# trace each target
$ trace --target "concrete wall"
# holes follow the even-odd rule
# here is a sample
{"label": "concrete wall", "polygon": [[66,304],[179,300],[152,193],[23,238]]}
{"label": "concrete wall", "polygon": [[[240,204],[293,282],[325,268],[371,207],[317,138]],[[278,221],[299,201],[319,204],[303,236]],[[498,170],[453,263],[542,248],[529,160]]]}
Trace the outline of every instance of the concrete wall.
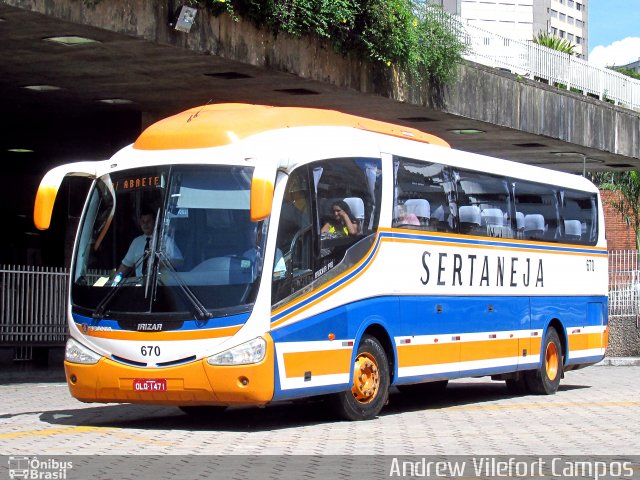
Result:
{"label": "concrete wall", "polygon": [[640,356],[640,327],[639,329],[636,317],[609,317],[609,345],[606,351],[607,357],[636,357]]}
{"label": "concrete wall", "polygon": [[459,66],[458,80],[450,88],[439,89],[413,84],[396,71],[376,66],[349,56],[338,55],[325,43],[307,38],[300,40],[259,30],[246,21],[233,22],[226,14],[214,17],[205,10],[199,10],[193,30],[188,34],[177,32],[167,25],[176,3],[150,0],[3,0],[8,4],[35,11],[66,20],[89,25],[161,43],[203,52],[257,66],[269,68],[363,92],[380,95],[401,101],[426,106],[456,115],[566,141],[578,145],[640,159],[640,114],[587,97],[556,89],[547,85],[476,64],[465,63]]}

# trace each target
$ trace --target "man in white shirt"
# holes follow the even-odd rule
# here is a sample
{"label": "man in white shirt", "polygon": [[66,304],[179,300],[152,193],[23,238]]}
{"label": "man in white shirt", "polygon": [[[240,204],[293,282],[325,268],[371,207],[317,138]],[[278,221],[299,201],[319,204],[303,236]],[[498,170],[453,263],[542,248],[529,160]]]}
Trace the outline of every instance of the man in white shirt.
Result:
{"label": "man in white shirt", "polygon": [[[146,269],[148,262],[147,258],[142,259],[150,249],[155,222],[155,214],[154,210],[144,209],[140,213],[139,224],[143,234],[133,239],[127,252],[116,272],[116,276],[122,278],[130,274],[135,267],[135,276],[142,276],[146,274]],[[171,262],[182,260],[182,254],[171,238],[164,238],[164,249],[166,256]]]}

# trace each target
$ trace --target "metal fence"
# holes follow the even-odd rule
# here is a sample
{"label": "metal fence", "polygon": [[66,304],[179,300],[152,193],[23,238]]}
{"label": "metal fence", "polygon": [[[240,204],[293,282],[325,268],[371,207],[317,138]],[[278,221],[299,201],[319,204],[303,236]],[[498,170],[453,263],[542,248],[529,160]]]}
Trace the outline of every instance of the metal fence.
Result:
{"label": "metal fence", "polygon": [[639,252],[634,250],[609,251],[609,315],[612,316],[634,318],[637,326],[639,325],[640,313],[640,259]]}
{"label": "metal fence", "polygon": [[468,49],[464,56],[468,60],[495,68],[505,69],[517,74],[576,92],[596,97],[632,109],[640,109],[640,81],[610,69],[595,66],[580,58],[536,44],[531,41],[516,40],[482,29],[455,15],[444,14],[439,7],[426,6],[432,14],[439,11],[438,17],[467,45]]}
{"label": "metal fence", "polygon": [[66,337],[66,309],[68,282],[68,269],[62,268],[2,265],[0,269],[0,346],[30,347],[37,346],[53,346],[64,345]]}

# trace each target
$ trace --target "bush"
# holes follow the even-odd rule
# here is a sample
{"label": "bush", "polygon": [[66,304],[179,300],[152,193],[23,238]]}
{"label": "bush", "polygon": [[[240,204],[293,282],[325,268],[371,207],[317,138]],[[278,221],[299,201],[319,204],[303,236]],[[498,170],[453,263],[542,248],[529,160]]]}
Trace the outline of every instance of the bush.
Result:
{"label": "bush", "polygon": [[420,79],[442,84],[451,82],[455,78],[456,66],[466,48],[456,34],[457,24],[449,15],[439,9],[425,6],[424,2],[410,0],[207,0],[214,14],[229,13],[234,20],[240,17],[252,21],[258,28],[266,28],[275,34],[284,33],[297,37],[312,35],[328,41],[335,50],[344,55],[352,53],[363,59],[368,59],[389,67],[396,66],[402,71]]}

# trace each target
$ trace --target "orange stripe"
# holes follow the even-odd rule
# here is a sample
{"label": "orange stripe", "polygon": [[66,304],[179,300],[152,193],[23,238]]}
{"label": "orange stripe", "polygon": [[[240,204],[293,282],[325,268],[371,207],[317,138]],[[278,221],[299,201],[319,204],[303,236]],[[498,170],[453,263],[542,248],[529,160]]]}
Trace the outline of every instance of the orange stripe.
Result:
{"label": "orange stripe", "polygon": [[[119,330],[105,331],[88,331],[85,335],[90,337],[111,339],[118,340],[166,341],[181,340],[191,340],[211,338],[219,338],[232,336],[240,330],[241,326],[228,327],[213,329],[198,330],[178,331],[152,332],[123,331]],[[76,324],[79,330],[84,333],[81,324]]]}
{"label": "orange stripe", "polygon": [[519,356],[519,339],[515,338],[513,339],[498,339],[483,341],[478,341],[466,342],[462,345],[461,362],[492,359],[499,358],[515,357]]}
{"label": "orange stripe", "polygon": [[598,348],[602,348],[606,346],[603,340],[604,335],[601,333],[582,333],[578,334],[573,334],[569,335],[569,351],[584,350]]}
{"label": "orange stripe", "polygon": [[349,373],[352,353],[352,349],[343,349],[339,350],[300,352],[294,352],[284,353],[283,356],[287,378],[298,377],[303,377],[305,372],[309,372],[313,375],[319,375],[340,374]]}
{"label": "orange stripe", "polygon": [[[430,240],[395,238],[385,239],[396,243],[415,243],[443,246],[450,246],[462,248],[470,248],[494,250],[499,250],[525,252],[532,252],[540,254],[556,254],[582,256],[596,256],[607,257],[606,253],[599,254],[595,252],[591,253],[563,251],[552,251],[542,250],[535,248],[486,245],[462,244],[459,242],[447,242],[434,240]],[[469,238],[483,239],[485,240],[491,238],[493,242],[493,237],[471,237]],[[558,247],[566,244],[553,244]]]}
{"label": "orange stripe", "polygon": [[460,361],[460,343],[449,343],[447,344],[415,345],[401,345],[397,347],[398,363],[398,368],[438,364],[456,363]]}
{"label": "orange stripe", "polygon": [[508,239],[497,237],[490,237],[451,233],[439,232],[420,230],[414,230],[391,228],[385,228],[387,227],[378,229],[381,232],[400,233],[398,232],[406,233],[408,232],[440,237],[456,239],[470,239],[484,241],[492,241],[506,243],[510,243],[515,242],[521,244],[532,245],[537,245],[549,247],[566,247],[584,250],[593,250],[595,255],[607,256],[607,252],[601,247],[561,243],[543,242],[533,242],[529,240],[515,239],[517,238]]}

